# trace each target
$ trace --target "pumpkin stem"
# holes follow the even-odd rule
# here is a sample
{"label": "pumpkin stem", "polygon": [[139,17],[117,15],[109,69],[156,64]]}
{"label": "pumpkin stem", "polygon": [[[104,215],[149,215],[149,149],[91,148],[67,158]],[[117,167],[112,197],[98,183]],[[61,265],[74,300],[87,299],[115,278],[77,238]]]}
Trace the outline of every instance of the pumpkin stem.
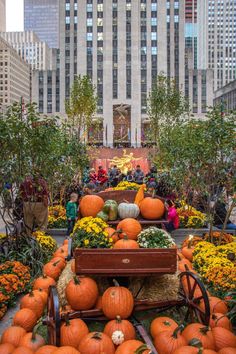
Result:
{"label": "pumpkin stem", "polygon": [[46,279],[48,276],[45,274],[43,274],[42,277],[44,279]]}
{"label": "pumpkin stem", "polygon": [[[151,349],[145,344],[143,345],[142,345],[137,349],[135,350],[134,354],[141,354],[145,351],[149,349]],[[151,354],[151,351],[150,352]]]}
{"label": "pumpkin stem", "polygon": [[29,297],[34,297],[35,296],[33,292],[33,288],[29,293]]}
{"label": "pumpkin stem", "polygon": [[178,333],[183,331],[184,327],[184,326],[182,323],[181,325],[177,327],[174,331],[172,336],[176,339],[178,337]]}
{"label": "pumpkin stem", "polygon": [[65,318],[65,320],[66,326],[70,326],[70,322],[68,313],[66,313]]}
{"label": "pumpkin stem", "polygon": [[200,328],[200,332],[205,335],[206,335],[209,330],[209,327],[207,326]]}
{"label": "pumpkin stem", "polygon": [[193,338],[189,343],[189,345],[194,347],[201,348],[202,348],[202,344],[200,340],[196,338]]}
{"label": "pumpkin stem", "polygon": [[102,333],[98,332],[95,332],[92,337],[93,339],[100,340],[102,339]]}
{"label": "pumpkin stem", "polygon": [[128,201],[124,199],[123,202],[129,204],[129,201]]}
{"label": "pumpkin stem", "polygon": [[54,268],[55,266],[56,268],[57,264],[61,261],[59,260],[53,263]]}
{"label": "pumpkin stem", "polygon": [[127,234],[123,233],[124,236],[123,239],[124,240],[126,241],[130,239],[128,238]]}
{"label": "pumpkin stem", "polygon": [[152,193],[152,198],[156,197],[155,196],[155,192],[156,194],[155,188]]}
{"label": "pumpkin stem", "polygon": [[116,316],[116,321],[117,323],[121,323],[122,321],[122,320],[120,316]]}
{"label": "pumpkin stem", "polygon": [[80,285],[81,281],[80,281],[79,277],[75,276],[74,276],[73,280],[74,278],[74,282],[76,285]]}
{"label": "pumpkin stem", "polygon": [[114,282],[115,287],[119,287],[120,286],[117,280],[115,279],[113,279],[113,284]]}

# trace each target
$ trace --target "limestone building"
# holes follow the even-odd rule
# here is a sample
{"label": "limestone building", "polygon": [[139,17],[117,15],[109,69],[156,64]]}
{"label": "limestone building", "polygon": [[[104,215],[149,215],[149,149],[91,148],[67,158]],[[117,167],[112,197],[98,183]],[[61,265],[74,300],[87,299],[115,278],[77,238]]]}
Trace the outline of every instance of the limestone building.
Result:
{"label": "limestone building", "polygon": [[46,42],[42,42],[34,32],[30,31],[23,32],[4,32],[0,33],[0,34],[18,53],[21,57],[23,59],[31,66],[32,70],[46,70],[50,69],[50,50]]}
{"label": "limestone building", "polygon": [[1,108],[5,109],[9,105],[15,102],[19,102],[20,98],[23,97],[25,103],[28,103],[30,100],[30,67],[18,54],[4,39],[0,37],[0,102]]}
{"label": "limestone building", "polygon": [[2,31],[6,31],[6,0],[0,0],[0,32]]}

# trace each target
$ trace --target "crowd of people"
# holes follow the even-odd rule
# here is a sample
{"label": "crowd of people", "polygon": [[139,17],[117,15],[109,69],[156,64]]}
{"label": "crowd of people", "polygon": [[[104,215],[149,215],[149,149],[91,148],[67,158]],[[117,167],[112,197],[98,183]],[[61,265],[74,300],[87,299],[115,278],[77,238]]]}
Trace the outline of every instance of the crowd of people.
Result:
{"label": "crowd of people", "polygon": [[151,168],[149,172],[145,175],[140,166],[141,165],[137,165],[135,169],[127,171],[127,174],[123,173],[116,165],[112,165],[107,171],[101,166],[99,166],[97,173],[93,167],[90,171],[87,182],[92,184],[96,187],[100,187],[101,190],[107,187],[116,187],[121,181],[133,182],[141,185],[141,184],[145,183],[149,187],[156,188],[156,176],[157,172],[155,168]]}

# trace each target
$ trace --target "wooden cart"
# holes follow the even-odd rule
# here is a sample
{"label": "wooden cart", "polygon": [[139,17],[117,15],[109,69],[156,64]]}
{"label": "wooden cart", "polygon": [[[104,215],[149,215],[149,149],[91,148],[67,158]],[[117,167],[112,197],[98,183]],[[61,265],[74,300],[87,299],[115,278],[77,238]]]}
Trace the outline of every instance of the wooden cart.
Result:
{"label": "wooden cart", "polygon": [[[145,277],[155,275],[174,274],[177,270],[177,249],[137,249],[132,250],[94,249],[77,249],[74,251],[76,275],[95,275],[113,278],[122,276],[129,277],[141,276]],[[160,301],[141,300],[135,299],[135,304],[133,314],[131,319],[138,333],[141,337],[150,347],[153,353],[157,353],[147,332],[140,322],[136,320],[136,313],[143,310],[148,317],[148,312],[155,313],[161,312],[172,307],[176,306],[177,308],[186,307],[185,322],[189,319],[194,320],[194,317],[203,324],[208,325],[210,317],[210,309],[208,297],[205,287],[197,275],[187,270],[179,275],[180,281],[180,288],[177,300],[168,301],[164,299]],[[47,317],[44,322],[48,325],[48,333],[49,343],[53,345],[60,345],[60,326],[67,316],[68,319],[81,318],[87,321],[102,321],[106,320],[101,310],[95,309],[71,312],[67,314],[60,314],[60,306],[57,291],[55,287],[51,287],[49,292]],[[203,300],[205,307],[205,311],[199,306],[200,300]],[[195,298],[194,295],[196,289],[200,290],[200,294]],[[185,288],[182,284],[185,277]]]}
{"label": "wooden cart", "polygon": [[[110,278],[129,277],[143,277],[144,281],[149,276],[156,275],[175,274],[177,270],[177,249],[174,248],[170,249],[132,249],[128,250],[116,249],[76,249],[73,255],[75,259],[75,269],[77,275],[94,276],[102,276]],[[187,269],[179,275],[180,282],[179,293],[176,299],[171,301],[165,300],[163,295],[163,301],[150,301],[149,299],[141,300],[137,299],[141,288],[140,288],[135,297],[135,305],[131,320],[142,340],[150,346],[152,353],[157,354],[156,350],[152,343],[151,339],[142,324],[136,318],[136,314],[140,311],[145,311],[145,319],[156,313],[161,312],[172,307],[182,308],[186,307],[185,322],[189,317],[193,321],[194,317],[203,324],[208,325],[210,318],[210,310],[209,301],[206,289],[198,276]],[[60,345],[60,326],[67,316],[68,319],[81,318],[86,321],[102,321],[106,320],[101,310],[95,309],[80,311],[70,312],[66,314],[60,314],[60,306],[57,291],[55,287],[51,287],[49,292],[47,316],[44,322],[47,324],[49,343],[53,345]],[[119,203],[126,199],[129,202],[133,202],[137,191],[110,191],[108,192],[100,192],[99,195],[105,200],[111,199],[115,200]],[[140,223],[144,225],[160,225],[163,229],[167,221],[166,216],[161,220],[149,220],[139,219]],[[69,243],[69,258],[70,256],[71,244],[71,240]],[[198,291],[198,297],[194,296],[196,288]],[[201,299],[205,306],[199,307]],[[109,223],[114,226],[118,221]]]}

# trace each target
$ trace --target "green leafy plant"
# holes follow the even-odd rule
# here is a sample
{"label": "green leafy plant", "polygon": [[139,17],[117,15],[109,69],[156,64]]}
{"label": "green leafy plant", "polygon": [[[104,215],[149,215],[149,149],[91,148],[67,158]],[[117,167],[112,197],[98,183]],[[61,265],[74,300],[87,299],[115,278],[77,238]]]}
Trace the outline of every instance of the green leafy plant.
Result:
{"label": "green leafy plant", "polygon": [[138,239],[137,241],[139,244],[141,248],[170,248],[176,245],[175,244],[174,240],[171,238],[170,234],[163,230],[153,226],[141,231],[142,232],[138,235]]}

